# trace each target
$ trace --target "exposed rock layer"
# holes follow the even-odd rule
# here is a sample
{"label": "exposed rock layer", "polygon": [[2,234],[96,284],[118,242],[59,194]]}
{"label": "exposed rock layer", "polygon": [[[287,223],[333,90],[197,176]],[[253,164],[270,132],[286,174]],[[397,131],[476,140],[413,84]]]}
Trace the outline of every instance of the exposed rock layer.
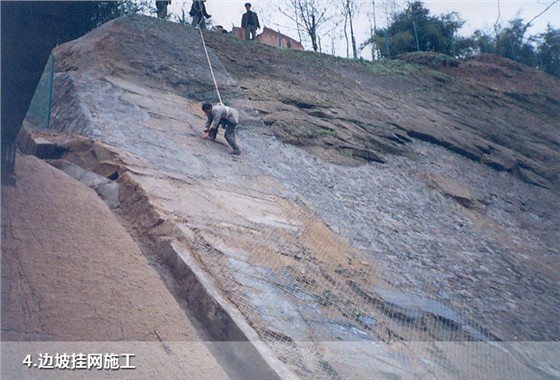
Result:
{"label": "exposed rock layer", "polygon": [[[531,100],[535,113],[488,87],[488,81],[455,79],[447,74],[401,63],[372,66],[315,54],[279,50],[207,33],[213,63],[225,102],[241,109],[243,128],[237,133],[244,155],[232,161],[224,147],[198,139],[203,122],[199,101],[214,96],[198,33],[169,23],[136,17],[117,20],[56,51],[58,59],[53,128],[64,133],[56,137],[59,157],[97,173],[106,172],[120,183],[120,211],[134,237],[153,252],[160,239],[172,239],[215,279],[216,285],[265,341],[302,376],[318,373],[328,377],[371,374],[372,364],[382,377],[428,374],[437,377],[477,377],[456,346],[449,352],[458,356],[442,359],[436,348],[441,341],[530,340],[559,339],[558,311],[558,200],[553,163],[557,156],[557,110],[538,100]],[[535,366],[523,360],[482,373],[554,373],[542,363]],[[531,142],[522,145],[507,131],[524,132],[522,120],[541,125]],[[551,99],[558,99],[557,82],[550,81],[545,91]],[[500,144],[488,140],[489,125],[504,139]],[[98,141],[94,143],[67,137],[76,132]],[[329,341],[351,342],[345,349],[329,347]],[[467,348],[470,359],[488,351]],[[408,342],[426,342],[411,348]]]}

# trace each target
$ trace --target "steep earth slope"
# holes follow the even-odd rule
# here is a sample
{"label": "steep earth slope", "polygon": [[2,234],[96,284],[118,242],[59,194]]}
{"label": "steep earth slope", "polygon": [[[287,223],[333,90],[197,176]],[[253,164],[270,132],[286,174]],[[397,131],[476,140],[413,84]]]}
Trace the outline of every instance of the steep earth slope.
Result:
{"label": "steep earth slope", "polygon": [[[223,101],[240,109],[242,122],[238,133],[243,155],[238,159],[229,158],[225,147],[199,139],[203,119],[199,102],[217,99],[198,31],[146,17],[130,17],[111,22],[80,39],[58,48],[51,133],[33,131],[28,137],[49,139],[55,146],[51,154],[64,169],[66,160],[116,181],[120,186],[117,212],[136,241],[153,260],[165,262],[169,247],[210,277],[215,288],[285,365],[300,377],[355,378],[409,378],[418,376],[432,378],[544,378],[557,375],[560,303],[558,168],[560,86],[558,80],[500,59],[486,57],[461,63],[431,55],[412,55],[395,62],[359,63],[311,53],[276,49],[208,32],[205,36]],[[33,152],[30,141],[22,137],[20,147]],[[214,331],[214,339],[224,339],[229,331]]]}
{"label": "steep earth slope", "polygon": [[[259,46],[234,46],[241,43],[212,35],[210,43],[226,68],[244,89],[244,94],[254,101],[253,105],[274,128],[277,135],[285,141],[308,147],[335,162],[342,162],[332,151],[351,154],[362,158],[382,161],[385,154],[403,154],[410,151],[405,145],[412,138],[428,141],[500,171],[510,172],[527,182],[557,189],[560,184],[558,176],[560,112],[560,80],[505,59],[486,56],[460,63],[448,57],[429,53],[413,54],[403,57],[401,61],[361,64],[325,56],[265,49]],[[422,63],[422,66],[402,62]]]}

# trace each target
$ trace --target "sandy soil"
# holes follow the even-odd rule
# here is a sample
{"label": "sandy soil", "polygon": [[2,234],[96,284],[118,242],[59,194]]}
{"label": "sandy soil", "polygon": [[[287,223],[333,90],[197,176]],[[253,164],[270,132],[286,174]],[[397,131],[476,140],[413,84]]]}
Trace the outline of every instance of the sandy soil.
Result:
{"label": "sandy soil", "polygon": [[[167,378],[219,379],[228,377],[201,341],[201,337],[139,249],[107,207],[92,190],[45,163],[31,156],[18,156],[16,166],[16,187],[2,187],[2,337],[4,354],[11,352],[9,342],[52,342],[73,341],[75,349],[84,348],[84,342],[122,342],[122,352],[139,352],[134,377],[147,377],[163,370]],[[59,343],[46,346],[54,351]],[[146,342],[132,347],[129,342]],[[169,348],[170,344],[179,347],[172,352]],[[99,344],[91,343],[97,350],[102,349]]]}

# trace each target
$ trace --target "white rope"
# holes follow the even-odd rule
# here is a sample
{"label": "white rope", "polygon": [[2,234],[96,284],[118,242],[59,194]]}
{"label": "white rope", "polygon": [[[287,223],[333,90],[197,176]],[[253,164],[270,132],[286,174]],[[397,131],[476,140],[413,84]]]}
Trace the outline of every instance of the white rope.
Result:
{"label": "white rope", "polygon": [[211,63],[205,42],[202,32],[202,29],[199,24],[199,30],[202,42],[205,52],[210,70],[214,84],[218,97],[220,105],[224,105],[223,104],[219,90],[217,83]]}

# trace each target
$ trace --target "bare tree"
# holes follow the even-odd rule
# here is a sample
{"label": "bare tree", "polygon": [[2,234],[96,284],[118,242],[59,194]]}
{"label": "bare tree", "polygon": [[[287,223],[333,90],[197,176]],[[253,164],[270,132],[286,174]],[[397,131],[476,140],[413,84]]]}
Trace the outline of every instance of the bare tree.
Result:
{"label": "bare tree", "polygon": [[373,25],[373,31],[374,33],[377,29],[376,16],[376,1],[374,0],[371,1],[372,7],[372,13],[371,13]]}
{"label": "bare tree", "polygon": [[[367,12],[369,24],[369,36],[367,40],[361,44],[360,43],[359,51],[363,51],[369,44],[371,48],[371,56],[372,61],[379,57],[379,51],[378,46],[375,41],[375,37],[377,30],[377,19],[376,2],[375,0],[371,0],[371,11]],[[382,5],[386,11],[387,19],[390,19],[388,11],[388,3],[382,1]],[[392,8],[396,10],[394,2]]]}
{"label": "bare tree", "polygon": [[[548,11],[551,7],[560,2],[560,0],[556,0],[549,2],[549,3],[541,12],[536,15],[529,21],[524,25],[523,31],[525,31],[531,26],[534,21]],[[494,24],[494,30],[496,34],[496,36],[498,36],[500,29],[500,21],[501,13],[500,0],[497,1],[498,14],[496,20]]]}
{"label": "bare tree", "polygon": [[333,27],[330,27],[328,32],[327,32],[325,36],[330,43],[330,54],[334,56],[338,55],[337,54],[337,51],[340,47],[338,43],[339,43],[342,38],[344,38],[343,32],[342,28],[338,28],[337,26],[341,23],[337,24],[335,23]]}
{"label": "bare tree", "polygon": [[331,39],[331,55],[335,56],[336,55],[335,40],[334,34],[331,33],[329,36]]}
{"label": "bare tree", "polygon": [[328,23],[332,17],[329,13],[328,1],[322,0],[287,0],[291,11],[286,11],[281,8],[280,12],[292,21],[296,23],[299,31],[304,30],[310,38],[312,45],[314,51],[318,51],[319,47],[318,42],[320,35],[319,29]]}
{"label": "bare tree", "polygon": [[[370,35],[371,37],[375,36],[375,32],[377,31],[376,12],[376,4],[375,0],[371,0],[372,10],[370,21]],[[371,49],[372,61],[376,59],[376,45],[373,41],[371,44]]]}
{"label": "bare tree", "polygon": [[273,13],[273,9],[266,7],[262,6],[259,8],[253,9],[254,12],[255,10],[258,14],[259,19],[260,23],[263,27],[266,26],[270,27],[273,23],[274,17]]}
{"label": "bare tree", "polygon": [[386,17],[387,25],[391,25],[397,13],[397,5],[396,0],[383,0],[382,2],[381,0],[381,5]]}
{"label": "bare tree", "polygon": [[[349,52],[349,43],[347,27],[348,23],[348,14],[345,12],[343,12],[344,20],[344,24],[343,28],[344,36],[346,44],[346,57],[348,58],[350,57]],[[347,0],[342,0],[345,1]]]}
{"label": "bare tree", "polygon": [[350,29],[350,34],[353,54],[353,58],[356,59],[358,58],[358,51],[354,31],[353,22],[353,18],[354,14],[358,11],[361,2],[356,0],[343,0],[344,24],[344,32],[346,37],[347,47],[347,57],[348,55],[348,46],[347,25]]}
{"label": "bare tree", "polygon": [[303,38],[302,35],[305,32],[303,27],[299,16],[298,9],[294,7],[294,9],[293,9],[296,25],[296,27],[298,31],[298,37],[300,41],[301,42]]}
{"label": "bare tree", "polygon": [[556,0],[551,2],[548,5],[544,10],[535,16],[528,22],[525,25],[525,30],[529,28],[532,24],[532,22],[536,20],[537,18],[541,16],[545,13],[554,5],[560,2],[560,0]]}
{"label": "bare tree", "polygon": [[498,12],[496,20],[493,26],[496,36],[497,37],[499,33],[499,29],[500,27],[499,23],[501,15],[501,13],[500,0],[498,0],[497,3],[497,8]]}

